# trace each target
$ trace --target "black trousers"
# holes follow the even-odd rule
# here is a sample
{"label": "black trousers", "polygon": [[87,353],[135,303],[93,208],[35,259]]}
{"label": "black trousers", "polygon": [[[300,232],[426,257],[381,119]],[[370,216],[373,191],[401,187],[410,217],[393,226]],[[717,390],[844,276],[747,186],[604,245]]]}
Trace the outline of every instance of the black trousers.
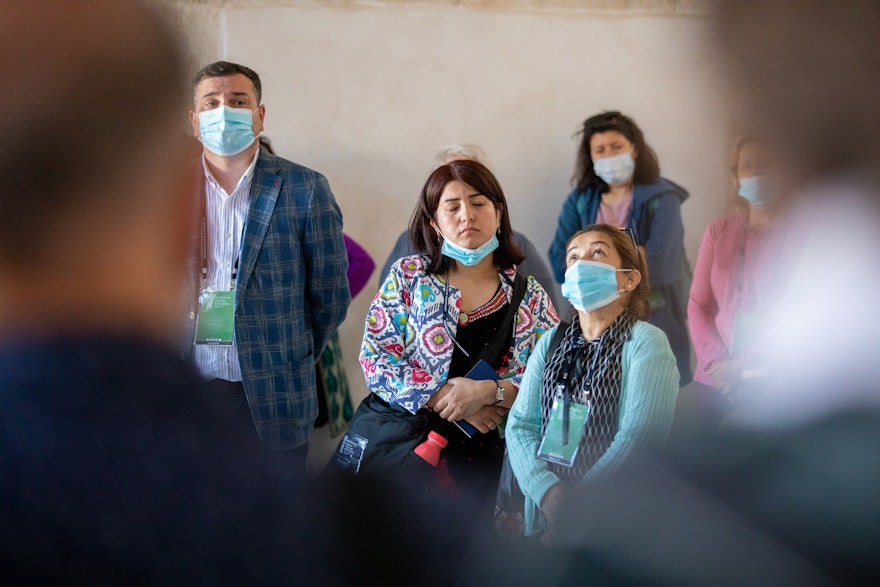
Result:
{"label": "black trousers", "polygon": [[300,482],[305,476],[308,451],[308,444],[294,449],[282,450],[270,449],[262,445],[256,429],[242,382],[232,382],[220,379],[212,379],[203,382],[200,386],[200,391],[210,396],[214,402],[227,412],[231,420],[236,423],[243,438],[251,439],[255,443],[260,445],[261,449],[266,455],[267,462],[274,475],[283,481]]}

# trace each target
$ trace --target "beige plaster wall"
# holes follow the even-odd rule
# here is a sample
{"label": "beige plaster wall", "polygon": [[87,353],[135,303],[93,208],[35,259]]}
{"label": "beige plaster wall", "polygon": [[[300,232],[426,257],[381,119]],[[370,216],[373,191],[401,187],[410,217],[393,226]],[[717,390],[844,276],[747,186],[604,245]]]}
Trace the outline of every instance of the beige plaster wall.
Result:
{"label": "beige plaster wall", "polygon": [[[344,213],[346,232],[366,248],[380,266],[409,217],[416,196],[431,168],[436,148],[452,141],[481,143],[509,199],[513,226],[528,235],[542,252],[548,248],[574,166],[576,141],[571,137],[585,117],[604,109],[619,109],[633,116],[658,154],[663,175],[690,189],[691,196],[683,208],[688,254],[692,264],[706,223],[725,210],[728,104],[719,79],[723,76],[713,55],[712,30],[705,3],[666,1],[549,2],[507,1],[313,1],[175,1],[193,52],[193,67],[221,58],[252,66],[263,78],[267,133],[277,153],[325,173]],[[366,311],[379,277],[374,275],[368,288],[355,299],[340,333],[354,401],[367,393],[356,359]],[[316,440],[313,461],[323,460],[329,441]]]}

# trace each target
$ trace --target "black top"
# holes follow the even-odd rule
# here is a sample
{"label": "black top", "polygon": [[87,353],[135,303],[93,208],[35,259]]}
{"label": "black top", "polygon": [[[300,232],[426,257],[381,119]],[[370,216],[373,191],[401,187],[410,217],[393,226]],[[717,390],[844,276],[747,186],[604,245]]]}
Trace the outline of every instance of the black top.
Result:
{"label": "black top", "polygon": [[[472,368],[480,354],[494,337],[500,328],[505,328],[510,331],[510,324],[503,323],[509,307],[509,302],[504,304],[491,313],[478,319],[469,321],[465,324],[458,327],[455,337],[457,342],[468,352],[469,358],[455,345],[450,365],[449,378],[464,376]],[[504,344],[496,356],[487,361],[497,371],[508,363],[510,348],[510,344]]]}

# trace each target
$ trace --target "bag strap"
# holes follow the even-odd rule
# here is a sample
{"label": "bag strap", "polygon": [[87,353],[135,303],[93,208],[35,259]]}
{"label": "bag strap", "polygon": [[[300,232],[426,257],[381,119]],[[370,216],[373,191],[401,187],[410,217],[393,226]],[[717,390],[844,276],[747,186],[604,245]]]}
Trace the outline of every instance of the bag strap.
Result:
{"label": "bag strap", "polygon": [[474,365],[484,358],[489,364],[497,356],[506,340],[513,337],[513,333],[515,330],[513,322],[525,293],[527,286],[527,278],[518,272],[517,272],[514,279],[513,290],[511,295],[510,304],[502,324],[507,324],[509,328],[500,328],[496,334],[474,361]]}
{"label": "bag strap", "polygon": [[549,359],[561,342],[570,323],[566,321],[560,321],[550,340],[548,348],[546,352],[545,357]]}

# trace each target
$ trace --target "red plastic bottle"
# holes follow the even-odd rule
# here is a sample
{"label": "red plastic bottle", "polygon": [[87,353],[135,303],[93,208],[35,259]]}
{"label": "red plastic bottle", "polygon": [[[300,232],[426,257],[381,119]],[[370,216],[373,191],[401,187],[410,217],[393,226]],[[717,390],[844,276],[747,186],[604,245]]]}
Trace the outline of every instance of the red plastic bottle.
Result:
{"label": "red plastic bottle", "polygon": [[446,438],[434,431],[430,431],[427,440],[416,447],[414,451],[417,455],[434,467],[438,466],[440,458],[440,452],[448,443]]}

